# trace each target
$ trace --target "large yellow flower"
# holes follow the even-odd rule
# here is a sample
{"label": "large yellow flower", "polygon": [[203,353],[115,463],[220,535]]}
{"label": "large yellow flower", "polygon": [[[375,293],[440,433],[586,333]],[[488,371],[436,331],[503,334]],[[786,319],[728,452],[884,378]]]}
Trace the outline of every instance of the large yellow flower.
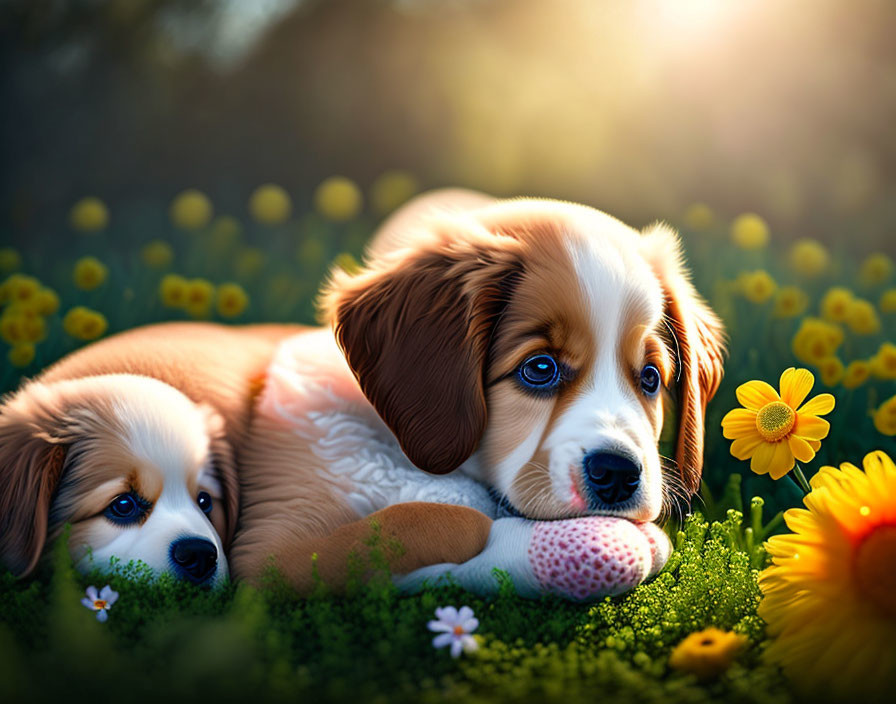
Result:
{"label": "large yellow flower", "polygon": [[833,411],[835,400],[831,394],[821,394],[803,404],[814,384],[814,376],[808,370],[789,368],[780,377],[780,395],[766,382],[756,380],[740,385],[736,391],[737,398],[744,407],[729,411],[722,420],[724,438],[733,440],[730,450],[731,454],[741,460],[751,459],[751,469],[758,474],[769,474],[776,480],[784,476],[794,467],[795,461],[810,462],[828,433],[830,424],[819,416]]}
{"label": "large yellow flower", "polygon": [[896,669],[896,533],[896,467],[890,457],[878,450],[864,457],[864,472],[847,462],[839,468],[823,467],[811,480],[812,491],[804,498],[806,509],[789,509],[783,516],[793,534],[772,537],[765,545],[774,563],[760,575],[759,583],[764,596],[759,606],[759,615],[767,622],[769,635],[775,638],[763,655],[770,661],[779,663],[796,684],[806,692],[824,696],[824,701],[884,700]]}

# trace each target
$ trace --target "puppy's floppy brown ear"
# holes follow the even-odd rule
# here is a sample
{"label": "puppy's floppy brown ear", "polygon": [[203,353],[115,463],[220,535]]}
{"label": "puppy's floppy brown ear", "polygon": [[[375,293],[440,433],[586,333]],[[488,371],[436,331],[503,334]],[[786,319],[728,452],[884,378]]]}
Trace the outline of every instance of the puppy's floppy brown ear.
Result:
{"label": "puppy's floppy brown ear", "polygon": [[40,385],[32,384],[6,400],[0,410],[0,564],[18,576],[26,576],[34,569],[42,553],[47,536],[50,504],[63,472],[67,448],[64,439],[53,434],[54,419],[45,405],[30,396],[36,390],[41,389]]}
{"label": "puppy's floppy brown ear", "polygon": [[674,338],[671,342],[673,358],[676,358],[676,377],[678,381],[678,408],[679,414],[676,459],[685,487],[693,494],[698,490],[702,473],[706,406],[717,390],[723,374],[723,358],[725,350],[725,335],[721,322],[698,293],[691,282],[684,263],[681,245],[677,234],[665,224],[655,224],[647,229],[642,238],[642,251],[658,277],[665,295],[665,316]]}
{"label": "puppy's floppy brown ear", "polygon": [[224,549],[228,550],[236,529],[239,510],[239,484],[233,447],[227,438],[225,421],[221,415],[210,406],[201,403],[201,407],[206,419],[206,426],[209,437],[211,460],[217,472],[223,495],[223,504],[225,524],[224,530],[220,535]]}
{"label": "puppy's floppy brown ear", "polygon": [[486,404],[484,390],[484,367],[492,330],[508,300],[513,283],[523,267],[517,240],[488,232],[473,223],[455,223],[418,248],[389,254],[353,277],[336,271],[323,302],[324,312],[332,323],[339,343],[365,395],[395,435],[405,453],[416,466],[431,473],[442,474],[456,469],[475,451],[486,424]]}

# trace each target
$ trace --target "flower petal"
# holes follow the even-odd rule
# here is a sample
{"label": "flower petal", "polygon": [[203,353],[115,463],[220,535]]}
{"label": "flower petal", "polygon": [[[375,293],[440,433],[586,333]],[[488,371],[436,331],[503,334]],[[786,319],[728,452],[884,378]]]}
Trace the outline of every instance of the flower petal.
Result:
{"label": "flower petal", "polygon": [[737,388],[736,395],[739,401],[745,408],[757,411],[767,404],[776,401],[780,400],[778,393],[766,382],[758,380],[753,380],[743,384]]}
{"label": "flower petal", "polygon": [[457,622],[457,609],[452,606],[445,606],[447,607],[435,608],[435,614],[437,619],[453,625]]}
{"label": "flower petal", "polygon": [[474,637],[466,635],[460,639],[464,652],[468,653],[475,652],[478,648],[478,644]]}
{"label": "flower petal", "polygon": [[769,473],[772,479],[777,480],[786,475],[795,466],[795,459],[788,443],[783,441],[776,443],[774,447],[775,451],[769,466]]}
{"label": "flower petal", "polygon": [[806,440],[815,440],[819,441],[827,437],[830,427],[830,423],[823,419],[813,415],[804,415],[798,414],[796,422],[791,433]]}
{"label": "flower petal", "polygon": [[455,658],[459,657],[461,653],[463,648],[463,644],[460,638],[451,643],[451,657]]}
{"label": "flower petal", "polygon": [[795,410],[805,399],[814,385],[814,376],[808,369],[798,369],[790,368],[783,372],[780,379],[781,400]]}
{"label": "flower petal", "polygon": [[756,449],[751,458],[751,470],[759,475],[768,473],[770,464],[774,456],[775,446],[769,443],[763,442]]}
{"label": "flower petal", "polygon": [[479,622],[477,618],[473,617],[465,620],[460,625],[466,633],[471,633],[478,628]]}
{"label": "flower petal", "polygon": [[97,600],[98,596],[97,590],[95,586],[91,585],[87,587],[86,592],[87,598],[93,601]]}
{"label": "flower petal", "polygon": [[108,614],[107,610],[103,609],[101,609],[97,611],[97,620],[101,622],[105,622],[108,618]]}
{"label": "flower petal", "polygon": [[790,449],[796,459],[801,462],[807,463],[813,460],[815,455],[815,452],[807,441],[795,435],[791,435],[788,439]]}
{"label": "flower petal", "polygon": [[834,396],[828,393],[824,393],[816,396],[801,407],[797,409],[797,414],[816,415],[824,415],[831,412],[834,408],[835,404],[835,400]]}
{"label": "flower petal", "polygon": [[441,633],[433,638],[432,643],[433,647],[437,648],[441,648],[446,646],[452,642],[454,638],[452,633]]}
{"label": "flower petal", "polygon": [[109,595],[107,601],[109,606],[113,605],[117,601],[119,597],[119,593],[110,589]]}
{"label": "flower petal", "polygon": [[723,436],[728,439],[736,439],[757,433],[756,424],[757,411],[741,408],[730,410],[723,418],[721,422],[723,430]]}
{"label": "flower petal", "polygon": [[757,433],[752,436],[739,438],[735,440],[731,445],[730,452],[734,457],[740,460],[745,460],[750,458],[758,446],[764,442],[760,435]]}
{"label": "flower petal", "polygon": [[462,606],[458,611],[458,621],[462,623],[462,622],[467,620],[473,617],[474,613],[472,609],[468,606]]}
{"label": "flower petal", "polygon": [[94,601],[86,597],[85,597],[81,599],[81,601],[82,605],[91,610],[95,610],[94,607]]}
{"label": "flower petal", "polygon": [[427,627],[430,631],[435,632],[452,632],[454,627],[442,621],[434,620],[428,621]]}

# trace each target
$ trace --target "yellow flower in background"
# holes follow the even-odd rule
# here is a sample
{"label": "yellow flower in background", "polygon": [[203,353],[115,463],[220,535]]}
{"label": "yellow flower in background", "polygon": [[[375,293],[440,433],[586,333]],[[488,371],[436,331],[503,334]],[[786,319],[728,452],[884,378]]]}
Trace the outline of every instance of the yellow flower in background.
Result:
{"label": "yellow flower in background", "polygon": [[341,253],[334,259],[334,266],[349,274],[355,274],[361,270],[361,264],[349,253]]}
{"label": "yellow flower in background", "polygon": [[887,454],[877,451],[864,456],[864,471],[846,462],[838,469],[824,466],[811,480],[812,491],[803,498],[806,508],[786,510],[783,518],[792,533],[773,536],[765,545],[773,563],[758,578],[763,597],[757,610],[773,640],[762,655],[767,662],[778,664],[804,694],[816,695],[825,701],[887,701],[892,694],[892,668],[896,658],[896,569],[896,466]]}
{"label": "yellow flower in background", "polygon": [[213,212],[213,208],[211,202],[205,194],[196,189],[187,189],[176,196],[170,205],[169,214],[172,223],[179,228],[186,230],[196,230],[205,227],[211,219]]}
{"label": "yellow flower in background", "polygon": [[92,290],[98,287],[104,283],[108,275],[108,268],[94,256],[83,257],[76,261],[73,273],[73,280],[76,286],[82,290]]}
{"label": "yellow flower in background", "polygon": [[884,342],[870,362],[871,371],[877,379],[890,380],[896,379],[896,345],[890,342]]}
{"label": "yellow flower in background", "polygon": [[141,249],[141,257],[144,263],[149,267],[155,269],[164,269],[169,267],[173,261],[174,255],[173,249],[166,241],[156,239],[149,242]]}
{"label": "yellow flower in background", "polygon": [[240,315],[247,307],[249,302],[249,298],[245,291],[240,285],[233,283],[224,283],[219,286],[217,292],[217,311],[223,317],[234,317]]}
{"label": "yellow flower in background", "polygon": [[861,266],[859,276],[863,283],[869,285],[879,285],[889,280],[893,273],[894,267],[892,259],[884,253],[875,253],[866,258]]}
{"label": "yellow flower in background", "polygon": [[823,273],[828,269],[830,262],[830,256],[827,249],[818,241],[808,238],[803,238],[794,243],[789,252],[789,264],[796,273],[806,277],[814,277]]}
{"label": "yellow flower in background", "polygon": [[338,222],[344,222],[352,219],[360,212],[362,204],[362,195],[360,190],[354,182],[347,178],[338,176],[325,179],[315,190],[313,199],[316,210],[327,219]]}
{"label": "yellow flower in background", "polygon": [[896,288],[892,288],[885,291],[881,296],[879,302],[879,307],[882,313],[888,314],[891,313],[896,313]]}
{"label": "yellow flower in background", "polygon": [[880,331],[880,321],[873,305],[868,301],[861,299],[855,299],[850,306],[847,317],[847,323],[850,329],[855,333],[861,335],[870,335],[875,334]]}
{"label": "yellow flower in background", "polygon": [[675,669],[696,675],[698,679],[705,680],[715,677],[727,670],[746,643],[746,637],[736,633],[724,631],[712,627],[691,634],[674,648],[669,657],[669,665]]}
{"label": "yellow flower in background", "polygon": [[8,359],[13,366],[20,367],[27,367],[34,359],[36,351],[33,343],[24,342],[13,345],[8,352]]}
{"label": "yellow flower in background", "polygon": [[813,317],[807,317],[802,320],[792,342],[792,349],[797,359],[808,364],[818,364],[823,360],[832,356],[843,342],[844,334],[840,327]]}
{"label": "yellow flower in background", "polygon": [[190,316],[197,318],[205,317],[209,314],[214,298],[215,290],[214,286],[210,281],[200,278],[195,278],[187,282],[185,297],[184,308]]}
{"label": "yellow flower in background", "polygon": [[780,395],[766,382],[756,380],[740,385],[736,391],[737,399],[745,407],[729,411],[722,420],[723,436],[734,441],[729,450],[733,456],[741,460],[751,459],[751,470],[758,474],[770,474],[773,480],[780,479],[794,467],[795,461],[810,462],[821,445],[821,440],[827,436],[830,426],[828,422],[818,416],[832,412],[835,402],[831,394],[821,394],[803,404],[814,384],[814,376],[808,370],[789,368],[782,373],[780,380]]}
{"label": "yellow flower in background", "polygon": [[896,435],[896,394],[894,396],[883,402],[876,410],[872,412],[872,417],[875,428],[882,434],[888,436],[892,436]]}
{"label": "yellow flower in background", "polygon": [[263,251],[257,248],[245,247],[238,252],[235,258],[234,264],[237,275],[242,278],[251,278],[257,276],[264,268],[266,264],[266,257]]}
{"label": "yellow flower in background", "polygon": [[773,313],[776,317],[783,318],[790,318],[798,316],[805,312],[809,302],[809,297],[803,290],[795,286],[785,286],[778,290],[775,300],[775,304]]}
{"label": "yellow flower in background", "polygon": [[0,336],[8,343],[12,345],[20,343],[34,343],[42,341],[46,336],[46,327],[44,319],[37,313],[35,309],[24,307],[20,304],[11,304],[5,308],[0,319]]}
{"label": "yellow flower in background", "polygon": [[842,384],[845,388],[850,389],[857,388],[866,382],[871,374],[871,366],[868,360],[853,360],[845,369],[842,380]]}
{"label": "yellow flower in background", "polygon": [[37,295],[35,301],[38,313],[45,316],[52,315],[59,309],[60,301],[56,292],[48,288],[41,288]]}
{"label": "yellow flower in background", "polygon": [[106,318],[100,313],[82,306],[78,306],[68,311],[63,319],[63,329],[71,336],[83,340],[93,340],[104,334],[108,326]]}
{"label": "yellow flower in background", "polygon": [[838,357],[827,357],[816,363],[822,378],[822,383],[829,387],[834,387],[843,379],[845,372],[845,368],[843,363]]}
{"label": "yellow flower in background", "polygon": [[767,244],[770,236],[768,225],[759,215],[752,213],[746,213],[736,217],[731,226],[731,237],[733,242],[743,250],[756,250],[764,248]]}
{"label": "yellow flower in background", "polygon": [[832,322],[845,322],[848,317],[851,305],[855,299],[853,294],[850,290],[843,287],[832,287],[825,294],[820,303],[820,310],[823,317]]}
{"label": "yellow flower in background", "polygon": [[71,226],[76,230],[83,232],[95,232],[103,229],[107,226],[109,218],[107,207],[100,198],[92,197],[87,197],[78,201],[72,208],[69,215],[69,221]]}
{"label": "yellow flower in background", "polygon": [[389,170],[381,174],[372,184],[370,190],[370,200],[371,206],[375,213],[381,216],[388,214],[407,201],[419,191],[419,185],[416,179],[408,172],[400,170]]}
{"label": "yellow flower in background", "polygon": [[228,215],[223,215],[215,219],[211,229],[210,238],[210,243],[213,251],[220,253],[228,252],[236,245],[242,233],[242,225],[235,217]]}
{"label": "yellow flower in background", "polygon": [[21,256],[17,250],[11,247],[2,247],[0,250],[0,273],[6,273],[18,270],[22,265],[22,260]]}
{"label": "yellow flower in background", "polygon": [[739,289],[746,299],[753,303],[760,304],[769,300],[775,292],[777,285],[769,273],[763,270],[742,273],[738,280]]}
{"label": "yellow flower in background", "polygon": [[0,303],[15,302],[23,302],[35,299],[38,295],[41,288],[39,280],[34,277],[22,274],[13,274],[6,279],[0,287]]}
{"label": "yellow flower in background", "polygon": [[263,224],[273,225],[282,223],[289,219],[292,211],[292,202],[286,191],[281,187],[275,184],[265,184],[255,189],[249,198],[249,209],[251,214],[256,221]]}
{"label": "yellow flower in background", "polygon": [[187,281],[184,277],[176,274],[167,274],[161,280],[159,286],[159,296],[165,306],[175,308],[180,308],[184,307],[186,303]]}

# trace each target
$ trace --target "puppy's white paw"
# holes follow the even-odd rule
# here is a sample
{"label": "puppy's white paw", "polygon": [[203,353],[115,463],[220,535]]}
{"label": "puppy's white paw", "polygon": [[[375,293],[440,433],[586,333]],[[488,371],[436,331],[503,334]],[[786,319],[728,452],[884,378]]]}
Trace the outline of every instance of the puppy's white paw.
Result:
{"label": "puppy's white paw", "polygon": [[525,597],[535,597],[549,592],[575,601],[589,601],[626,592],[662,569],[671,551],[671,544],[663,531],[653,524],[638,524],[619,518],[594,516],[558,521],[531,521],[520,518],[504,518],[494,521],[486,548],[476,557],[465,563],[432,565],[394,579],[401,591],[416,592],[427,582],[435,585],[449,576],[467,590],[484,595],[493,594],[499,586],[491,570],[498,568],[509,574],[518,593]]}

